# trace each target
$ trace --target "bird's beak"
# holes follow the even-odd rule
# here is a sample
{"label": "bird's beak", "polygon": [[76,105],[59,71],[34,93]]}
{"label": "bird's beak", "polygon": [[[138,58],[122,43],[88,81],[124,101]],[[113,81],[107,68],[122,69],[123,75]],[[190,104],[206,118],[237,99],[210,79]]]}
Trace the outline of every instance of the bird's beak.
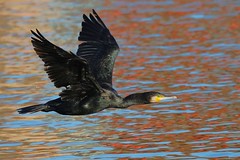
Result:
{"label": "bird's beak", "polygon": [[171,101],[177,99],[177,97],[175,96],[165,97],[167,96],[160,96],[162,97],[158,96],[153,96],[150,101],[151,103],[155,103],[164,102]]}
{"label": "bird's beak", "polygon": [[160,102],[165,102],[175,100],[178,98],[175,96],[171,96],[169,97],[162,97],[160,98]]}

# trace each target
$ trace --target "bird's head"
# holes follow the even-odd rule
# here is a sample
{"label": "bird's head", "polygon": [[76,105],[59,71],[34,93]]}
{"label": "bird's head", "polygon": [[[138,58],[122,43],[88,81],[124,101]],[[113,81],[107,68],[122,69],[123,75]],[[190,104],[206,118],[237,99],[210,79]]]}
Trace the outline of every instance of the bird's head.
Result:
{"label": "bird's head", "polygon": [[169,101],[176,99],[178,98],[175,96],[167,96],[161,93],[157,92],[145,92],[144,95],[145,93],[148,102],[151,103],[157,103]]}
{"label": "bird's head", "polygon": [[165,95],[158,92],[150,91],[151,92],[136,93],[129,95],[123,99],[123,104],[119,107],[117,108],[126,108],[133,105],[144,104],[158,103],[168,101],[170,101],[178,98],[175,96],[165,96]]}

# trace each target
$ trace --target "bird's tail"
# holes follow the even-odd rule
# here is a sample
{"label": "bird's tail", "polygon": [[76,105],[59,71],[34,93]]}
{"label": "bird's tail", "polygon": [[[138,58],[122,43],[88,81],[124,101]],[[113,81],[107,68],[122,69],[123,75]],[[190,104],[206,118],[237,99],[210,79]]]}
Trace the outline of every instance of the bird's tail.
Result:
{"label": "bird's tail", "polygon": [[47,111],[45,110],[49,107],[47,105],[43,104],[37,104],[39,105],[35,105],[22,108],[17,109],[17,110],[19,113],[20,114],[33,113],[41,111]]}

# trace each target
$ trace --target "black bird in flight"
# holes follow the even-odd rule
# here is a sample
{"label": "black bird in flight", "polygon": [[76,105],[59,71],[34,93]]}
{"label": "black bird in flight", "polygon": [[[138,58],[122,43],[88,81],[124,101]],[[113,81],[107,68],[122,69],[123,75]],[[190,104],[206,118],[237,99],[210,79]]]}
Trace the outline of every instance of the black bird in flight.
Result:
{"label": "black bird in flight", "polygon": [[64,87],[64,90],[58,95],[61,97],[47,102],[47,103],[30,106],[18,109],[17,111],[21,114],[38,112],[39,111],[47,112],[54,111],[60,114],[67,115],[84,115],[98,112],[108,108],[126,108],[133,105],[143,104],[158,103],[163,100],[176,99],[176,97],[167,97],[160,93],[155,91],[131,94],[124,98],[122,98],[112,86],[112,74],[115,61],[119,51],[119,47],[116,41],[106,26],[96,12],[93,9],[89,16],[83,15],[82,30],[79,35],[78,40],[83,42],[79,46],[77,53],[68,52],[50,42],[36,29],[36,31],[31,31],[33,35],[31,42],[37,55],[41,58],[44,63],[45,71],[47,72],[48,76],[57,88]]}

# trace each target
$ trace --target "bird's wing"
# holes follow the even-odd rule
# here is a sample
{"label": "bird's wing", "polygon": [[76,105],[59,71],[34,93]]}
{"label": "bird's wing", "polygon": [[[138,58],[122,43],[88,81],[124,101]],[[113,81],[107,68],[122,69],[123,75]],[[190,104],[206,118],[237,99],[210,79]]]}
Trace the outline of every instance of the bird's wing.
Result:
{"label": "bird's wing", "polygon": [[[67,88],[60,93],[62,100],[67,100],[77,98],[80,96],[85,96],[89,90],[94,91],[100,91],[101,89],[98,84],[90,73],[88,64],[86,60],[82,58],[77,56],[71,52],[68,52],[57,46],[53,44],[49,41],[37,30],[35,31],[37,32],[31,31],[34,36],[33,36],[31,41],[37,54],[42,60],[44,62],[45,70],[47,73],[49,78],[54,84],[58,88],[63,87]],[[76,91],[78,91],[78,97],[76,97]],[[67,92],[68,94],[64,94]]]}
{"label": "bird's wing", "polygon": [[101,84],[102,84],[106,83],[112,85],[112,73],[115,61],[116,58],[119,51],[119,47],[116,41],[112,35],[111,34],[109,30],[95,11],[94,9],[92,14],[90,13],[88,18],[85,14],[83,16],[82,29],[79,35],[78,40],[84,42],[79,45],[79,47],[77,53],[77,55],[87,60],[89,64],[89,67],[97,81]]}

